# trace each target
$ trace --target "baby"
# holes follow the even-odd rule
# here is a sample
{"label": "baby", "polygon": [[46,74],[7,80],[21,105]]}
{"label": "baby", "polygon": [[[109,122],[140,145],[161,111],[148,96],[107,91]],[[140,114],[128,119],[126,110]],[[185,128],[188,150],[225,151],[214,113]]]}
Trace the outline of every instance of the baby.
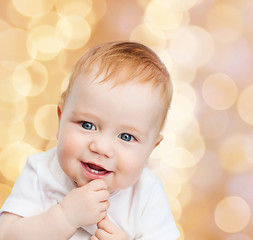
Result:
{"label": "baby", "polygon": [[127,240],[131,239],[140,240],[175,240],[180,236],[170,210],[168,201],[160,181],[146,166],[149,157],[153,149],[158,146],[163,138],[161,133],[172,96],[172,88],[169,74],[165,67],[155,53],[142,44],[130,42],[113,42],[102,44],[91,49],[79,60],[73,71],[67,90],[63,93],[58,106],[59,128],[57,136],[58,142],[56,148],[29,157],[23,171],[14,186],[12,192],[1,209],[0,226],[0,240],[28,240],[32,239],[63,240],[67,239],[76,240]]}

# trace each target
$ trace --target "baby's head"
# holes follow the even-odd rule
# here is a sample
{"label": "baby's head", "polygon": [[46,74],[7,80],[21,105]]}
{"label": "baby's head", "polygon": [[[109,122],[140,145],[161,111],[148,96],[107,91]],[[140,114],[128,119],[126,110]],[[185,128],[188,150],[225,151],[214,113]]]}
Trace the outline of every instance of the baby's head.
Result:
{"label": "baby's head", "polygon": [[172,97],[172,85],[170,76],[165,66],[154,52],[149,48],[139,43],[131,42],[111,42],[98,45],[86,52],[78,61],[70,78],[68,88],[63,92],[59,104],[63,110],[65,102],[69,95],[75,81],[78,77],[82,77],[84,82],[88,75],[96,79],[100,76],[101,82],[111,82],[112,87],[127,83],[132,83],[134,82],[142,84],[152,84],[153,89],[159,89],[161,98],[161,103],[163,110],[162,115],[157,117],[160,122],[160,131],[164,125],[164,124],[171,101]]}
{"label": "baby's head", "polygon": [[100,178],[106,181],[110,192],[117,191],[128,187],[136,182],[141,174],[153,149],[159,144],[162,139],[160,132],[165,120],[171,99],[172,89],[169,75],[166,69],[157,56],[148,48],[138,43],[124,42],[104,43],[88,51],[78,62],[71,77],[67,90],[63,94],[58,109],[58,113],[60,121],[58,136],[57,154],[59,162],[63,170],[78,186],[82,186],[94,179]]}

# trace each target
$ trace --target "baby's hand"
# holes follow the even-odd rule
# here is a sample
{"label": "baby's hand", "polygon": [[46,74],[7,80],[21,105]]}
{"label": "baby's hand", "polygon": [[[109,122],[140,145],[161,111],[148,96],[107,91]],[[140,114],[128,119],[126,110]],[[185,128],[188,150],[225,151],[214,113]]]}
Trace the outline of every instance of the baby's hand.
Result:
{"label": "baby's hand", "polygon": [[106,212],[109,207],[108,199],[110,194],[107,190],[107,185],[105,181],[101,179],[96,179],[81,187],[74,189],[67,195],[64,198],[60,205],[63,211],[63,212],[70,224],[76,228],[83,226],[95,224],[102,220],[106,216]]}
{"label": "baby's hand", "polygon": [[110,221],[108,217],[107,216],[97,224],[98,228],[98,229],[95,234],[96,235],[91,236],[90,240],[129,240],[129,238],[127,234],[120,228],[111,221]]}

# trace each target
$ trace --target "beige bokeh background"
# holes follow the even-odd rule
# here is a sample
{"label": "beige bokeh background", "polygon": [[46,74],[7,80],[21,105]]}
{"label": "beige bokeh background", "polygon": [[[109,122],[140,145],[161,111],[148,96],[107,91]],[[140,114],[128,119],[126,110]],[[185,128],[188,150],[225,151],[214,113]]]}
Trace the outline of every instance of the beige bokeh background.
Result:
{"label": "beige bokeh background", "polygon": [[159,147],[152,155],[149,165],[162,180],[171,205],[172,211],[182,235],[180,239],[195,240],[201,239],[244,240],[252,240],[253,174],[253,78],[253,0],[119,0],[0,0],[0,206],[2,205],[24,165],[26,157],[34,153],[52,148],[56,145],[57,118],[56,107],[61,92],[66,86],[72,67],[86,49],[104,41],[129,40],[141,42],[154,49],[168,67],[174,82],[175,91],[172,105],[164,132],[165,139]]}

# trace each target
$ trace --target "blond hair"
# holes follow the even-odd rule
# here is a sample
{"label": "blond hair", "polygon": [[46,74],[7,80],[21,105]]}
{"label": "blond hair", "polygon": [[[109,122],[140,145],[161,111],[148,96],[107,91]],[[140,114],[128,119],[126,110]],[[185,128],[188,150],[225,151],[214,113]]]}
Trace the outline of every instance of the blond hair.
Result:
{"label": "blond hair", "polygon": [[87,51],[78,61],[70,78],[68,88],[62,93],[59,105],[64,109],[64,104],[70,92],[76,78],[81,77],[85,80],[85,77],[91,74],[95,79],[99,76],[103,75],[103,78],[100,83],[111,81],[114,86],[134,81],[141,83],[151,83],[154,88],[159,88],[161,92],[161,96],[163,100],[164,110],[161,119],[161,128],[163,127],[166,117],[168,109],[171,103],[172,93],[172,89],[171,78],[165,66],[154,52],[149,48],[140,43],[132,42],[108,42],[96,46]]}

